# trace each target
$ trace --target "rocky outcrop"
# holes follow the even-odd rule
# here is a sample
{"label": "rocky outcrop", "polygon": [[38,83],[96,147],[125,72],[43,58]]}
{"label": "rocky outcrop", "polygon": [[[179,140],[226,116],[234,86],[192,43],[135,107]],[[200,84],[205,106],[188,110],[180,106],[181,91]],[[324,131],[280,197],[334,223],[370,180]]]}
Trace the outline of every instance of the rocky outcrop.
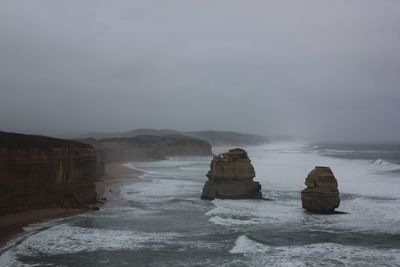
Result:
{"label": "rocky outcrop", "polygon": [[210,166],[210,170],[206,175],[209,180],[205,183],[201,198],[203,199],[212,200],[216,198],[227,199],[258,199],[262,198],[261,189],[261,184],[252,180],[255,176],[255,171],[253,167],[246,151],[237,147],[236,149],[229,150],[229,152],[214,156]]}
{"label": "rocky outcrop", "polygon": [[96,165],[96,153],[92,146],[73,141],[39,136],[0,132],[0,214],[35,208],[39,208],[57,206],[78,206],[87,204],[95,201],[96,196],[94,184]]}
{"label": "rocky outcrop", "polygon": [[302,191],[301,194],[302,204],[303,208],[309,211],[319,213],[333,213],[340,203],[338,187],[337,181],[333,173],[329,167],[320,167],[316,166],[314,170],[310,172],[306,178],[305,185],[308,187]]}
{"label": "rocky outcrop", "polygon": [[116,138],[102,139],[100,140],[102,149],[106,163],[139,160],[157,160],[164,159],[171,156],[208,156],[212,154],[211,150],[211,146],[208,142],[190,137],[177,135],[165,136],[158,136],[143,135],[129,138]]}

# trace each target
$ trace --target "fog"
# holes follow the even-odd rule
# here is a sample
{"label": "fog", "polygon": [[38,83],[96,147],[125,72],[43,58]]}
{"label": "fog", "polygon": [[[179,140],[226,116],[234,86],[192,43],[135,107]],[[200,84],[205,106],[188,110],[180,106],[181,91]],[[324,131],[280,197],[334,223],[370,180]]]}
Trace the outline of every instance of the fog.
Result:
{"label": "fog", "polygon": [[116,132],[142,128],[163,128],[183,130],[228,130],[268,135],[282,135],[331,141],[400,142],[400,0],[360,1],[281,1],[250,0],[152,1],[70,1],[27,1],[2,0],[0,4],[0,130],[51,135],[72,135],[87,132]]}

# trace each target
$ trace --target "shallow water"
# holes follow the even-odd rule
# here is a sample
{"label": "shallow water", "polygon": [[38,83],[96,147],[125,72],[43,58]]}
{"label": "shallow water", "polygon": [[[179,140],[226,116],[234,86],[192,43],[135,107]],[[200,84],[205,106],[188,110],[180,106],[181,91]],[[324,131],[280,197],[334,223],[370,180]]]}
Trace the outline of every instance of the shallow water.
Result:
{"label": "shallow water", "polygon": [[[225,200],[203,201],[199,199],[211,158],[205,157],[172,158],[166,161],[132,163],[132,166],[146,171],[141,182],[121,187],[121,196],[130,202],[129,207],[107,209],[31,227],[25,236],[0,257],[0,266],[34,265],[39,266],[388,266],[400,266],[400,176],[391,169],[400,167],[392,162],[390,166],[375,160],[323,156],[320,150],[308,146],[293,144],[273,144],[247,149],[257,172],[256,180],[262,184],[263,194],[271,200]],[[321,215],[309,214],[301,208],[300,194],[306,174],[317,165],[329,165],[338,179],[341,196],[340,210],[349,214]],[[220,147],[216,152],[224,151]]]}

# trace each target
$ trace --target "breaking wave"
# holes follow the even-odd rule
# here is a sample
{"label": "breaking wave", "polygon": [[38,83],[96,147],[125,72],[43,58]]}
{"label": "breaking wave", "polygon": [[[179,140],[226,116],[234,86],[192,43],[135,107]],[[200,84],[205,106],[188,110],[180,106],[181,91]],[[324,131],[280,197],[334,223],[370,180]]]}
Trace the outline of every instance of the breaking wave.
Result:
{"label": "breaking wave", "polygon": [[334,265],[353,266],[376,266],[377,262],[385,263],[385,266],[400,266],[400,249],[380,249],[355,246],[349,246],[333,243],[316,243],[297,246],[284,246],[272,247],[252,240],[245,235],[241,235],[237,239],[234,246],[229,252],[233,254],[244,254],[251,257],[251,266],[330,266]]}

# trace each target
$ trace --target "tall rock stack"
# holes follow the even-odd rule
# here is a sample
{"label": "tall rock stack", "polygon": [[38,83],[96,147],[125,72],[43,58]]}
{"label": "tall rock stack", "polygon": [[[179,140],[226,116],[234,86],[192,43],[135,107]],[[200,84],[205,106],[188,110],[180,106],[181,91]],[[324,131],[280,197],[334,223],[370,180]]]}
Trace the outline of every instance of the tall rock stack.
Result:
{"label": "tall rock stack", "polygon": [[261,189],[261,185],[257,182],[253,181],[255,174],[254,167],[253,167],[246,151],[237,147],[236,149],[229,150],[229,152],[214,156],[210,166],[210,170],[207,174],[208,180],[204,186],[201,198],[203,199],[212,200],[216,198],[225,199],[258,199],[262,198]]}
{"label": "tall rock stack", "polygon": [[336,179],[333,173],[329,167],[322,167],[318,166],[310,172],[306,178],[305,184],[307,187],[306,189],[302,190],[301,194],[302,204],[303,208],[309,211],[319,213],[333,213],[336,208],[339,207],[340,201],[339,197],[338,184]]}

